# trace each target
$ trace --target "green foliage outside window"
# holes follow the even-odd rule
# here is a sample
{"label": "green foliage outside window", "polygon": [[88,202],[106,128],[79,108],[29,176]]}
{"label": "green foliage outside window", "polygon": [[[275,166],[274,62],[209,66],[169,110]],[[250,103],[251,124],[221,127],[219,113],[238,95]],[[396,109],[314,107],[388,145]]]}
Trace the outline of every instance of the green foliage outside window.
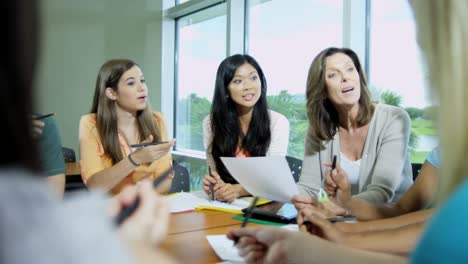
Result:
{"label": "green foliage outside window", "polygon": [[[284,90],[278,94],[268,96],[268,104],[271,109],[284,115],[290,121],[290,134],[288,150],[288,155],[301,159],[303,158],[305,137],[307,131],[308,123],[306,108],[305,104],[306,100],[304,95],[293,95]],[[190,109],[188,116],[183,116],[179,112],[177,129],[186,133],[190,138],[190,143],[191,149],[195,150],[204,151],[203,140],[203,130],[202,126],[203,120],[209,113],[211,105],[210,101],[206,98],[191,94],[189,97],[181,99],[178,104],[179,109]],[[411,162],[416,163],[422,163],[429,151],[418,151],[416,147],[418,143],[418,139],[420,135],[426,135],[433,136],[437,134],[430,117],[434,109],[432,108],[419,109],[414,107],[409,107],[405,109],[409,113],[412,123],[411,134],[410,138]],[[202,188],[201,180],[206,173],[206,163],[198,161],[191,163],[183,160],[184,165],[189,168],[191,179],[191,186],[192,190],[197,190]],[[381,94],[381,102],[400,107],[402,100],[401,96],[391,91],[386,91]]]}

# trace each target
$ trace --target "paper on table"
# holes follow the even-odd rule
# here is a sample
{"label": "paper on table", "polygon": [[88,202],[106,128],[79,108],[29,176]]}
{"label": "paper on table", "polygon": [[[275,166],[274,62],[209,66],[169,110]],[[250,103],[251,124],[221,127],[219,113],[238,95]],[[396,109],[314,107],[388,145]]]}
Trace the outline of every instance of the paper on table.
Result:
{"label": "paper on table", "polygon": [[268,156],[264,157],[252,157],[244,158],[220,157],[223,163],[231,174],[247,191],[253,195],[263,197],[267,199],[283,202],[290,202],[293,196],[299,193],[298,189],[295,183],[286,159],[284,156]]}
{"label": "paper on table", "polygon": [[226,260],[233,261],[236,263],[244,263],[243,258],[239,256],[238,250],[233,244],[234,242],[226,237],[226,235],[211,235],[206,237],[209,243],[215,252],[222,260]]}
{"label": "paper on table", "polygon": [[[239,214],[242,214],[242,209],[247,208],[250,204],[253,198],[251,197],[243,197],[235,200],[234,202],[230,203],[218,201],[210,201],[207,196],[203,191],[197,191],[193,192],[187,193],[184,192],[178,193],[167,198],[169,206],[169,211],[172,213],[188,211],[193,210],[198,210],[207,209],[216,210]],[[262,199],[256,204],[258,205],[266,203],[270,201]]]}

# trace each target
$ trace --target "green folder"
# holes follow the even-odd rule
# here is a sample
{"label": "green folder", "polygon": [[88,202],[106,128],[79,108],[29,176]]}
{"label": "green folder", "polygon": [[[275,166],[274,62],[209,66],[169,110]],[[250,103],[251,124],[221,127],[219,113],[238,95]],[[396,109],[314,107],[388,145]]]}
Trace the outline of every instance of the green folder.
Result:
{"label": "green folder", "polygon": [[[264,225],[277,226],[283,226],[287,224],[281,223],[279,223],[267,221],[261,220],[250,218],[249,221],[250,222]],[[236,215],[238,216],[234,216],[232,219],[243,221],[244,220],[244,216],[242,215]]]}

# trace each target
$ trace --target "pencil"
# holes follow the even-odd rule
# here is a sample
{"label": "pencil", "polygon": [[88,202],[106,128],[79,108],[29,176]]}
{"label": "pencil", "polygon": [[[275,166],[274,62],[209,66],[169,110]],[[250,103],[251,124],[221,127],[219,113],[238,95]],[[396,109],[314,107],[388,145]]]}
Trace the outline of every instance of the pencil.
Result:
{"label": "pencil", "polygon": [[151,142],[145,143],[133,144],[129,146],[132,148],[145,147],[147,146],[156,145],[168,143],[168,141],[164,141],[162,142]]}

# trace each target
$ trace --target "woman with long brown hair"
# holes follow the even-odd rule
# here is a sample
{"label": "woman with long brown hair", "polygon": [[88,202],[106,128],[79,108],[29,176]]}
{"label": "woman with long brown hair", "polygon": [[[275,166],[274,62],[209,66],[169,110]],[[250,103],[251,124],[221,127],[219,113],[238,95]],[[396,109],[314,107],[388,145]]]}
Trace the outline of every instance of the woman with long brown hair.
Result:
{"label": "woman with long brown hair", "polygon": [[[409,157],[408,145],[410,133],[410,117],[404,109],[380,103],[372,102],[365,75],[356,53],[349,48],[336,48],[332,47],[324,50],[317,55],[313,61],[309,71],[307,83],[307,104],[309,124],[306,140],[303,168],[298,185],[300,192],[309,196],[301,196],[293,198],[296,204],[307,203],[311,196],[317,195],[324,181],[333,183],[330,177],[330,170],[323,168],[324,164],[332,162],[333,156],[337,155],[337,163],[346,173],[349,180],[352,195],[355,200],[363,200],[373,203],[389,203],[397,200],[412,185],[412,172]],[[350,213],[355,214],[355,207],[338,204]],[[333,193],[330,189],[324,188],[329,195]]]}
{"label": "woman with long brown hair", "polygon": [[[173,146],[175,139],[168,141],[165,122],[161,113],[151,111],[148,104],[148,93],[145,79],[140,68],[135,62],[125,59],[116,59],[105,62],[99,70],[91,112],[81,118],[79,131],[81,176],[88,187],[109,190],[116,194],[126,185],[133,184],[144,178],[157,178],[171,166],[172,160],[168,150]],[[169,190],[171,181],[169,180],[157,190],[164,193]],[[161,143],[138,148],[134,150],[131,145],[140,143]]]}

